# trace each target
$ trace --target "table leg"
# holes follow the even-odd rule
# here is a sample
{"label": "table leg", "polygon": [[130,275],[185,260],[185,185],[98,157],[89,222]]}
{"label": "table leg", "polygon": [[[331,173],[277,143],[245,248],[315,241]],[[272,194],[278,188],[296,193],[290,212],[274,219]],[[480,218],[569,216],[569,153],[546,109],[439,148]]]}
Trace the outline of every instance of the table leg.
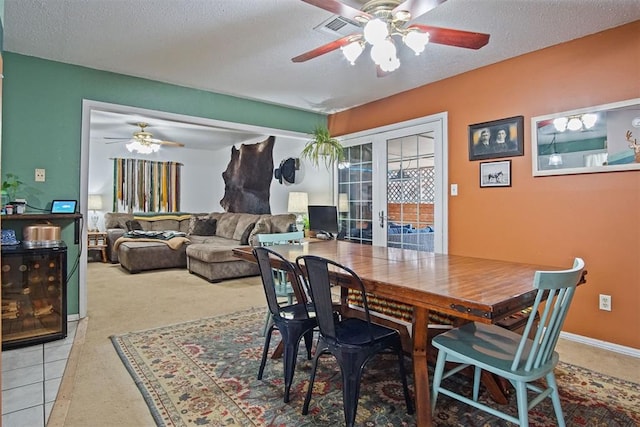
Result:
{"label": "table leg", "polygon": [[283,341],[280,341],[277,346],[273,353],[271,358],[274,359],[278,359],[282,357],[284,350],[284,345]]}
{"label": "table leg", "polygon": [[427,357],[428,335],[428,310],[420,307],[414,307],[413,312],[413,365],[416,412],[416,422],[419,427],[428,426],[432,425],[431,415],[430,390],[428,374]]}

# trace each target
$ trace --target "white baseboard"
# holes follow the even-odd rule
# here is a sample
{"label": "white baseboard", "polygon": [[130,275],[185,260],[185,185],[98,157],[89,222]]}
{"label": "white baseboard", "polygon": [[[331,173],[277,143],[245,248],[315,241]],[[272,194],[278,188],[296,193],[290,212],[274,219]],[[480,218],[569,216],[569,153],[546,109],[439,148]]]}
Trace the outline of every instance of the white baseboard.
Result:
{"label": "white baseboard", "polygon": [[587,345],[604,349],[610,351],[634,357],[640,358],[640,349],[633,348],[620,345],[604,341],[582,336],[566,332],[561,332],[560,337],[567,340],[581,343]]}
{"label": "white baseboard", "polygon": [[79,318],[80,320],[79,314],[69,314],[67,317],[67,321],[70,322],[75,321],[79,321]]}

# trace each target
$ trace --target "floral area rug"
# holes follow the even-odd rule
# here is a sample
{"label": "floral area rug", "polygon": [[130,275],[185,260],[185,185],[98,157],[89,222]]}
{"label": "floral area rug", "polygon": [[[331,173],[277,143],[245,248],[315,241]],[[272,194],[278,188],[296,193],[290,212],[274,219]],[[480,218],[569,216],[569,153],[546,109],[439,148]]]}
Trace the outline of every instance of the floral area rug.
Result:
{"label": "floral area rug", "polygon": [[[311,367],[301,346],[289,404],[283,403],[283,360],[268,359],[263,380],[256,380],[264,339],[260,334],[264,320],[265,309],[254,309],[243,312],[111,337],[113,344],[143,395],[157,424],[163,426],[209,425],[214,426],[344,426],[340,375],[334,360],[329,356],[321,359],[308,416],[300,415]],[[600,374],[561,362],[556,371],[567,426],[640,426],[640,385]],[[365,369],[355,424],[366,426],[412,426],[416,424],[415,417],[407,414],[395,358],[391,355],[380,355],[370,361]],[[439,399],[433,423],[438,426],[482,426],[511,425],[507,422],[443,396]],[[529,413],[530,426],[555,426],[556,421],[550,399],[546,399]],[[471,380],[449,378],[464,392],[471,394]],[[516,415],[515,398],[512,394],[509,405],[500,408]],[[271,343],[274,348],[279,339],[276,331]],[[411,364],[407,357],[406,366],[411,373]],[[488,399],[481,390],[482,400]]]}

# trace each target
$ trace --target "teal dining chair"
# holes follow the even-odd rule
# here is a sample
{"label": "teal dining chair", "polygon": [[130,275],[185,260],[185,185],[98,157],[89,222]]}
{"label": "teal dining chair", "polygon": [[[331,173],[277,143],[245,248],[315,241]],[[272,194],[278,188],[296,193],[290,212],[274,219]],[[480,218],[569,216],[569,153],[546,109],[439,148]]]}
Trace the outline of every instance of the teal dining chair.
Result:
{"label": "teal dining chair", "polygon": [[[296,232],[274,233],[268,234],[266,233],[256,234],[257,240],[259,246],[266,247],[285,244],[301,244],[304,237],[304,231],[294,231]],[[277,269],[273,269],[275,291],[277,299],[286,299],[286,303],[290,305],[294,303],[295,294],[290,282],[285,271]],[[264,337],[272,323],[272,314],[267,310],[262,334]]]}
{"label": "teal dining chair", "polygon": [[[536,326],[536,316],[530,316],[522,335],[497,326],[471,322],[460,327],[452,329],[433,338],[433,346],[439,350],[433,378],[432,411],[435,411],[437,400],[440,393],[521,426],[528,426],[528,411],[547,397],[551,398],[559,426],[565,426],[554,370],[559,360],[555,347],[577,285],[581,283],[585,263],[581,258],[575,258],[572,269],[557,271],[538,271],[534,274],[533,286],[537,291],[532,310],[534,314],[544,305]],[[507,379],[514,386],[516,393],[518,418],[478,401],[480,380],[482,369]],[[474,366],[473,394],[472,399],[444,386],[443,380],[470,366]],[[458,365],[445,372],[446,362],[453,362]],[[528,399],[528,389],[537,394],[530,402]],[[536,381],[542,378],[546,378],[546,386]]]}

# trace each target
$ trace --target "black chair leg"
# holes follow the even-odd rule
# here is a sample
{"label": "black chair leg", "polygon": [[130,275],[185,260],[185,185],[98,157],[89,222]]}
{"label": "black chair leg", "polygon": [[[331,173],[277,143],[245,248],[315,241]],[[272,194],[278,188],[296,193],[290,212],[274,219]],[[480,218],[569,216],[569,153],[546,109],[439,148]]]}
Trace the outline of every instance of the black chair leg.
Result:
{"label": "black chair leg", "polygon": [[312,394],[313,390],[313,386],[315,379],[318,362],[319,357],[322,353],[321,351],[317,351],[313,361],[313,365],[311,373],[307,392],[303,406],[302,411],[302,415],[307,415]]}
{"label": "black chair leg", "polygon": [[342,369],[343,391],[343,399],[345,422],[348,427],[354,427],[360,391],[360,385],[362,373],[362,361],[356,358],[353,360],[349,360]]}
{"label": "black chair leg", "polygon": [[271,338],[273,330],[274,330],[274,326],[273,325],[267,330],[266,334],[261,363],[260,365],[257,379],[260,380],[262,379],[263,373],[266,363],[267,356]]}
{"label": "black chair leg", "polygon": [[294,375],[298,349],[299,342],[292,343],[288,341],[285,341],[284,352],[283,359],[284,357],[284,367],[285,385],[284,402],[288,403],[290,399],[290,387],[291,387]]}
{"label": "black chair leg", "polygon": [[407,409],[407,414],[413,414],[414,412],[413,402],[410,395],[408,387],[406,372],[404,364],[404,354],[400,343],[399,342],[397,349],[398,358],[399,362],[399,369],[405,398]]}
{"label": "black chair leg", "polygon": [[312,357],[311,353],[313,341],[313,329],[311,329],[304,334],[305,345],[307,352],[307,360],[310,360]]}

